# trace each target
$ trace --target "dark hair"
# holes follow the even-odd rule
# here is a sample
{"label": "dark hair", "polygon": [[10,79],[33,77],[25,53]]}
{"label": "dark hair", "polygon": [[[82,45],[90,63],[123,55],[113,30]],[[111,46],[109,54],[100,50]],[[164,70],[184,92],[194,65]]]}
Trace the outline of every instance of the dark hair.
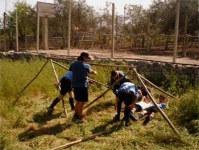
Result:
{"label": "dark hair", "polygon": [[167,98],[163,95],[159,95],[160,98],[165,99]]}
{"label": "dark hair", "polygon": [[85,59],[81,56],[78,56],[77,59],[79,61],[83,61]]}
{"label": "dark hair", "polygon": [[111,73],[111,77],[113,77],[117,75],[117,71],[116,70],[112,70]]}
{"label": "dark hair", "polygon": [[[140,86],[138,86],[138,89],[140,89],[142,93],[143,96],[147,96],[148,94],[144,87]],[[148,87],[147,89],[151,94],[151,91]]]}
{"label": "dark hair", "polygon": [[86,52],[82,52],[80,55],[80,56],[88,58],[90,58],[89,55],[90,54]]}

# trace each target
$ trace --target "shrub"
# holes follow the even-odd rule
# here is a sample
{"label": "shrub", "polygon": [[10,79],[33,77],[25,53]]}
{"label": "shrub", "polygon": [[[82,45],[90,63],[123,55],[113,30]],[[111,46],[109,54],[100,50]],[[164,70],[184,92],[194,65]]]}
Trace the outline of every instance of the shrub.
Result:
{"label": "shrub", "polygon": [[[198,133],[199,115],[199,101],[198,103],[199,95],[199,90],[193,90],[188,93],[181,96],[180,101],[175,106],[175,110],[173,110],[173,115],[177,123],[181,126],[185,126],[189,132],[190,133]],[[176,113],[177,112],[179,113]]]}

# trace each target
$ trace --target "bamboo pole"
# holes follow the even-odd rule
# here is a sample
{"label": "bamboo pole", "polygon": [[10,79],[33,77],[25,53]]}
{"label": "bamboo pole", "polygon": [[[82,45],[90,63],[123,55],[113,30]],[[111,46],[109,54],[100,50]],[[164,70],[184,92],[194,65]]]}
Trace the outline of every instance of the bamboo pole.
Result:
{"label": "bamboo pole", "polygon": [[[55,70],[54,65],[52,59],[50,59],[51,64],[54,72],[54,74],[56,78],[57,84],[59,81],[59,80]],[[67,118],[67,109],[66,111],[64,100],[62,98],[62,102],[64,110],[66,116]],[[59,86],[59,92],[61,89],[60,84]]]}
{"label": "bamboo pole", "polygon": [[135,68],[134,71],[135,72],[137,76],[144,88],[147,92],[150,98],[154,104],[155,106],[159,111],[164,118],[167,122],[169,125],[178,136],[180,136],[179,132],[177,130],[174,126],[169,119],[162,110],[163,109],[160,109],[156,102],[149,91],[148,90],[141,78],[139,74],[137,72]]}
{"label": "bamboo pole", "polygon": [[165,91],[158,87],[148,80],[139,74],[139,76],[151,85],[160,91],[169,96],[173,98],[178,98],[169,93]]}
{"label": "bamboo pole", "polygon": [[115,65],[103,64],[89,63],[91,65],[100,66],[113,67],[120,67],[132,69],[136,67],[135,66],[123,65]]}
{"label": "bamboo pole", "polygon": [[[96,83],[100,85],[102,85],[106,87],[107,87],[107,85],[99,82],[93,79],[89,78],[87,79],[89,80]],[[52,62],[62,67],[67,70],[68,70],[70,69],[57,62],[52,60]]]}
{"label": "bamboo pole", "polygon": [[23,91],[35,80],[44,68],[46,65],[48,61],[49,60],[47,60],[40,70],[32,80],[21,90],[22,91],[17,94],[18,95],[19,95],[13,104],[14,105],[15,105],[21,96]]}
{"label": "bamboo pole", "polygon": [[127,76],[126,75],[131,71],[128,72],[123,76],[116,81],[109,87],[108,88],[108,89],[99,96],[96,98],[94,100],[84,107],[84,111],[86,109],[95,102],[108,92],[110,89],[114,89],[112,88]]}
{"label": "bamboo pole", "polygon": [[82,142],[92,139],[93,139],[104,134],[106,134],[112,131],[108,130],[107,131],[103,131],[92,135],[88,137],[74,141],[61,146],[51,149],[52,150],[59,150],[64,149],[79,143]]}
{"label": "bamboo pole", "polygon": [[89,104],[84,107],[84,111],[86,111],[87,108],[91,105],[98,100],[107,93],[110,89],[109,88],[105,91],[91,102]]}

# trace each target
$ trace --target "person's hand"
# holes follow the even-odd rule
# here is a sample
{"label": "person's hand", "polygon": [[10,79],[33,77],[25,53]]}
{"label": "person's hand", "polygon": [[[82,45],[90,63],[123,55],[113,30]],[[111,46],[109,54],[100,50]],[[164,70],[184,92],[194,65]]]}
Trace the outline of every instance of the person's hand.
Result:
{"label": "person's hand", "polygon": [[96,71],[92,71],[94,72],[92,73],[96,75],[98,73]]}
{"label": "person's hand", "polygon": [[59,86],[61,86],[61,82],[56,83],[54,84],[57,90],[58,89],[59,91]]}
{"label": "person's hand", "polygon": [[95,84],[94,81],[90,80],[88,81],[90,85]]}

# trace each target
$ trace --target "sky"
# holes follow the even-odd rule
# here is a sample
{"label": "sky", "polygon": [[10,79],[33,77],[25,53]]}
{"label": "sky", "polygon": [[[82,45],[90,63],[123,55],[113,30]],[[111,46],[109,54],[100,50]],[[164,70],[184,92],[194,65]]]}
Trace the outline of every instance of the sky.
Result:
{"label": "sky", "polygon": [[[152,2],[151,1],[153,0],[86,0],[86,3],[90,6],[92,6],[97,9],[105,7],[106,1],[115,3],[115,12],[119,14],[123,14],[123,9],[125,4],[142,5],[145,9],[149,7],[149,6]],[[22,2],[22,1],[26,1],[26,3],[31,4],[29,5],[35,6],[37,2],[37,1],[49,3],[53,3],[55,1],[53,0],[0,0],[0,18],[2,18],[4,12],[12,11],[13,9],[13,4],[17,2],[17,1]],[[110,8],[111,10],[111,5]]]}

